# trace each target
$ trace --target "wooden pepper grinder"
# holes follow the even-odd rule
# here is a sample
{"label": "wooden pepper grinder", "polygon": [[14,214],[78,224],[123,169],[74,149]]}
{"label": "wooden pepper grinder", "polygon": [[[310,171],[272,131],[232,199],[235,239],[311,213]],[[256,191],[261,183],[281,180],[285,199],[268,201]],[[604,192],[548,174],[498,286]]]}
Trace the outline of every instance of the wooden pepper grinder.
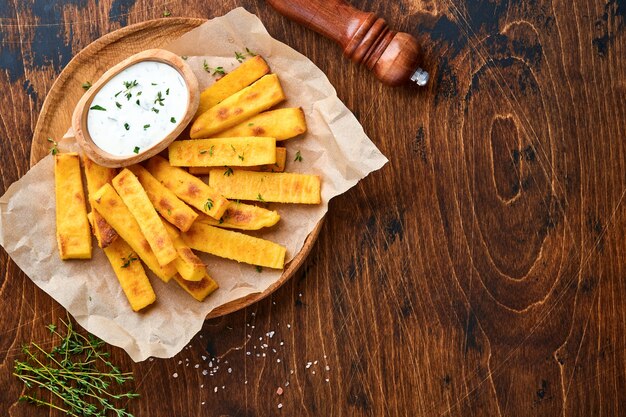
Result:
{"label": "wooden pepper grinder", "polygon": [[379,80],[388,85],[395,86],[411,81],[422,87],[428,82],[429,74],[418,66],[419,47],[414,37],[409,34],[390,30],[385,21],[373,13],[360,11],[341,0],[266,0],[270,5],[283,15],[339,43],[344,50],[344,54],[354,62],[363,64],[376,75]]}

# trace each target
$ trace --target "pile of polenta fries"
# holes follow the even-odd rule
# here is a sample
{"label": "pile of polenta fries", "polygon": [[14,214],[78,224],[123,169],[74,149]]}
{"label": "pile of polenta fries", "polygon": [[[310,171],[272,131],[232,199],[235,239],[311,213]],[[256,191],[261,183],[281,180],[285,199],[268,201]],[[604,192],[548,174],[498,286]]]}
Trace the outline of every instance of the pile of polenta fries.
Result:
{"label": "pile of polenta fries", "polygon": [[[176,140],[169,147],[169,160],[159,155],[147,160],[144,165],[136,165],[120,170],[99,166],[86,157],[82,159],[87,185],[89,213],[83,189],[80,157],[74,153],[55,154],[56,233],[61,259],[89,259],[92,255],[91,230],[107,257],[133,310],[138,311],[153,303],[156,297],[143,265],[166,283],[172,279],[200,302],[219,287],[207,273],[206,266],[193,250],[261,267],[283,269],[286,249],[279,244],[228,229],[253,230],[274,226],[281,218],[278,213],[264,207],[264,202],[316,204],[321,203],[321,185],[319,176],[285,172],[286,148],[276,146],[276,142],[292,138],[306,132],[306,123],[301,108],[286,108],[266,111],[286,99],[279,80],[260,56],[254,56],[202,92],[198,111],[190,131],[191,140]],[[208,184],[194,175],[209,175]],[[262,205],[249,204],[255,201]]]}

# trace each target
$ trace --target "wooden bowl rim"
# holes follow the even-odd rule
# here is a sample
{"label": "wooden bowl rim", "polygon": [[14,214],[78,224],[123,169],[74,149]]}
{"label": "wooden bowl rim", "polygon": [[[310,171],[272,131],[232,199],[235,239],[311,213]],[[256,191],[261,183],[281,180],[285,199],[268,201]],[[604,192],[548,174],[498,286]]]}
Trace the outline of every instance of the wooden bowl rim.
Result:
{"label": "wooden bowl rim", "polygon": [[[35,139],[41,135],[43,128],[42,116],[48,114],[52,105],[51,95],[64,85],[76,68],[89,63],[84,57],[88,54],[96,53],[131,33],[148,28],[155,30],[160,26],[176,24],[193,26],[190,30],[204,23],[209,19],[177,17],[175,18],[162,18],[150,20],[123,27],[96,39],[76,54],[58,76],[47,94],[37,120],[31,143],[30,166],[34,166],[38,162],[45,157],[45,154],[41,155],[36,154]],[[240,310],[263,299],[278,289],[294,275],[309,254],[317,239],[324,223],[323,217],[307,237],[301,250],[285,267],[279,279],[262,292],[250,294],[217,307],[207,314],[206,319],[217,318]]]}

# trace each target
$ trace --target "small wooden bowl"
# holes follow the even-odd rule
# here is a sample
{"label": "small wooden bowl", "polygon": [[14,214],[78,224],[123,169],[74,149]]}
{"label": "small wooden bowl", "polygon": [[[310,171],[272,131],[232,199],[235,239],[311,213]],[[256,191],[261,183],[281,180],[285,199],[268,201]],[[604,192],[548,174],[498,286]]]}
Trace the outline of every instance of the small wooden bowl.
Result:
{"label": "small wooden bowl", "polygon": [[[98,80],[82,97],[75,108],[72,117],[72,125],[77,141],[87,156],[99,165],[115,168],[128,166],[145,160],[163,151],[170,143],[176,139],[189,123],[197,110],[199,103],[199,92],[198,81],[187,63],[177,55],[162,49],[150,49],[131,56],[122,61],[105,72]],[[155,61],[167,64],[177,70],[185,81],[189,94],[185,115],[175,129],[161,140],[137,155],[125,156],[114,155],[103,150],[94,143],[87,128],[87,115],[92,102],[98,91],[112,78],[123,70],[132,65],[144,61]]]}

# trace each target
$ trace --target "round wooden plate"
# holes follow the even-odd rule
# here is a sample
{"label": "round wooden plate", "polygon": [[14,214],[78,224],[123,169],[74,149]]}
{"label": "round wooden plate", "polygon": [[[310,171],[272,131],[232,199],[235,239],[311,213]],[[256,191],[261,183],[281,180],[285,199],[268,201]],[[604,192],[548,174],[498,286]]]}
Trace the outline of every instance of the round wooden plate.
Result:
{"label": "round wooden plate", "polygon": [[[108,69],[127,57],[143,50],[162,47],[169,42],[204,23],[206,19],[190,18],[168,18],[148,21],[129,26],[110,33],[93,42],[75,56],[63,70],[48,93],[37,121],[31,146],[30,165],[34,165],[49,153],[50,145],[46,138],[60,139],[71,125],[71,114],[84,92],[82,85],[87,81],[94,82]],[[216,318],[242,309],[268,296],[288,280],[299,268],[309,253],[320,232],[323,220],[321,220],[307,238],[302,249],[286,267],[279,279],[261,293],[251,294],[218,307],[208,314],[207,318]]]}

